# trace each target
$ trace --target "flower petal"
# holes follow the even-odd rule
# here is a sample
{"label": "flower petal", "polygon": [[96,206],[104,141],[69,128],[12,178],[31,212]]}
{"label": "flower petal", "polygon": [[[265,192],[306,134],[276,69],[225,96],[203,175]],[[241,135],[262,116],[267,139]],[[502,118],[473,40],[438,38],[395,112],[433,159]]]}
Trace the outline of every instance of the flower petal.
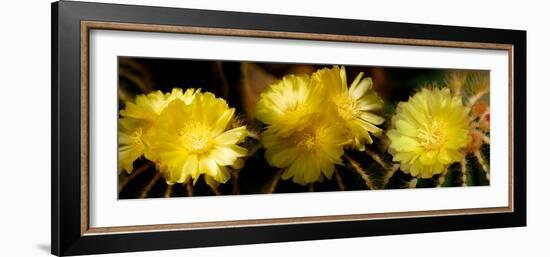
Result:
{"label": "flower petal", "polygon": [[218,144],[223,145],[229,145],[238,143],[242,141],[248,134],[248,132],[245,126],[241,126],[224,132],[215,138],[215,142]]}

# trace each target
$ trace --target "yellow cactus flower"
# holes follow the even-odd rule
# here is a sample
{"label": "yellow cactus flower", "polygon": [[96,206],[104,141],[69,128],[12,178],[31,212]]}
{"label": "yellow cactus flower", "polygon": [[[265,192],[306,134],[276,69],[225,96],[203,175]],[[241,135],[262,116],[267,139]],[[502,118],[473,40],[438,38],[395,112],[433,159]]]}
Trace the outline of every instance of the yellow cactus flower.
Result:
{"label": "yellow cactus flower", "polygon": [[335,164],[341,164],[341,156],[343,152],[343,145],[350,143],[347,135],[337,122],[333,122],[330,117],[334,116],[332,109],[323,104],[324,96],[321,87],[312,87],[309,76],[301,75],[287,75],[281,80],[270,86],[261,96],[256,108],[256,118],[268,125],[266,130],[262,133],[262,141],[266,150],[265,155],[267,161],[272,166],[284,169],[282,179],[291,179],[296,183],[303,185],[317,181],[323,177],[331,178],[334,172]]}
{"label": "yellow cactus flower", "polygon": [[319,90],[312,89],[310,86],[310,80],[309,76],[303,75],[286,75],[281,80],[270,86],[268,90],[262,93],[256,107],[256,118],[269,126],[271,131],[278,136],[287,136],[294,131],[301,130],[307,126],[311,117],[316,113],[322,111],[322,107],[320,104],[323,98]]}
{"label": "yellow cactus flower", "polygon": [[387,132],[390,141],[389,150],[393,157],[393,161],[401,162],[401,169],[415,177],[430,178],[435,174],[440,174],[450,164],[460,160],[465,156],[461,150],[469,143],[469,124],[467,108],[463,104],[459,96],[452,96],[449,88],[437,89],[428,89],[424,88],[407,101],[399,103],[395,115],[392,120],[393,128]]}
{"label": "yellow cactus flower", "polygon": [[246,127],[242,126],[234,128],[230,125],[234,115],[235,109],[229,108],[225,100],[216,97],[207,91],[206,93],[195,93],[193,101],[188,104],[179,99],[175,99],[166,106],[159,116],[157,121],[152,129],[152,150],[158,157],[158,166],[167,183],[186,183],[190,178],[195,183],[203,173],[206,181],[213,188],[215,183],[225,183],[230,177],[227,167],[235,164],[238,158],[246,156],[248,150],[236,144],[243,142],[248,133]]}
{"label": "yellow cactus flower", "polygon": [[381,110],[383,106],[383,101],[372,88],[373,84],[371,78],[363,78],[363,72],[359,73],[348,88],[345,67],[334,66],[332,69],[325,68],[317,71],[312,76],[312,83],[314,87],[320,87],[324,89],[326,96],[334,105],[338,119],[347,129],[353,138],[352,145],[355,149],[361,150],[365,150],[365,144],[373,144],[371,134],[378,135],[383,131],[375,125],[384,123],[384,118],[374,113]]}
{"label": "yellow cactus flower", "polygon": [[118,173],[124,170],[128,173],[131,173],[133,169],[133,162],[143,154],[150,160],[154,160],[155,158],[149,147],[150,143],[148,139],[150,136],[150,129],[156,121],[158,117],[168,103],[175,99],[179,99],[188,105],[193,99],[195,94],[201,90],[188,89],[184,92],[179,88],[174,88],[171,92],[164,94],[160,91],[156,91],[151,93],[137,96],[134,102],[125,102],[125,109],[120,111],[119,125],[118,138],[119,152]]}
{"label": "yellow cactus flower", "polygon": [[328,122],[321,117],[315,117],[310,120],[310,124],[302,130],[295,131],[287,137],[281,137],[273,133],[269,129],[263,133],[263,142],[266,149],[265,156],[270,165],[276,167],[284,169],[281,178],[285,180],[292,178],[293,182],[303,185],[315,182],[325,177],[331,179],[335,168],[335,164],[341,164],[341,157],[344,152],[342,146],[350,142],[345,132],[336,124]]}

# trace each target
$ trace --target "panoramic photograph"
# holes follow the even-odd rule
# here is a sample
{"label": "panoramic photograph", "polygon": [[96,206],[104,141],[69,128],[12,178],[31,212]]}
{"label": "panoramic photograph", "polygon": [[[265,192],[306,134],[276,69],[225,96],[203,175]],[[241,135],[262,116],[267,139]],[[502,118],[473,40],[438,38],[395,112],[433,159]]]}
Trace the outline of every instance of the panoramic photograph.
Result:
{"label": "panoramic photograph", "polygon": [[471,70],[344,65],[338,64],[272,63],[267,62],[126,57],[119,56],[118,64],[118,199],[126,199],[291,193],[433,188],[483,186],[490,185],[490,75],[488,70]]}

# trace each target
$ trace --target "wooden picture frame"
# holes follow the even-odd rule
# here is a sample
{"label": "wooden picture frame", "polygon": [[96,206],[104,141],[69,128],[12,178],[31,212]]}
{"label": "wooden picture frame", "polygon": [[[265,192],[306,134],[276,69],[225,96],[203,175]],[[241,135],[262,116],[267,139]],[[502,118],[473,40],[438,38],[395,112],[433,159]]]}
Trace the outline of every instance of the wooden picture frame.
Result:
{"label": "wooden picture frame", "polygon": [[[352,20],[168,8],[61,1],[52,3],[52,255],[71,255],[152,250],[306,240],[369,236],[522,226],[526,225],[526,31]],[[509,82],[508,138],[510,142],[508,152],[509,170],[508,207],[473,208],[431,211],[417,211],[242,220],[197,222],[172,224],[100,227],[90,227],[89,198],[89,132],[92,127],[89,123],[89,34],[91,30],[133,31],[262,38],[273,38],[324,41],[443,47],[447,48],[492,49],[508,51]]]}

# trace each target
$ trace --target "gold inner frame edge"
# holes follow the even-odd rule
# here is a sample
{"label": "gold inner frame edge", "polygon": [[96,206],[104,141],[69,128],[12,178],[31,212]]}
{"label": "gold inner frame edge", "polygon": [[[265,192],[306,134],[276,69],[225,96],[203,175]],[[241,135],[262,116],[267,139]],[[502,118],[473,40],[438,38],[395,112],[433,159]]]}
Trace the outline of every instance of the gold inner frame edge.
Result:
{"label": "gold inner frame edge", "polygon": [[[513,55],[513,45],[506,44],[434,40],[378,37],[291,32],[200,27],[164,25],[91,21],[82,20],[80,24],[80,86],[81,92],[80,135],[80,171],[81,175],[80,188],[81,217],[80,228],[81,236],[88,236],[102,234],[113,234],[203,229],[280,225],[351,221],[377,220],[381,219],[427,217],[457,215],[466,215],[513,212],[514,208],[513,198],[514,194],[513,143]],[[509,83],[508,87],[509,93],[509,149],[508,153],[509,165],[508,207],[496,207],[400,212],[358,214],[261,219],[199,222],[170,224],[159,224],[109,227],[89,227],[89,88],[89,33],[91,29],[100,30],[117,30],[143,32],[152,32],[209,35],[309,40],[382,44],[479,49],[508,50]]]}

